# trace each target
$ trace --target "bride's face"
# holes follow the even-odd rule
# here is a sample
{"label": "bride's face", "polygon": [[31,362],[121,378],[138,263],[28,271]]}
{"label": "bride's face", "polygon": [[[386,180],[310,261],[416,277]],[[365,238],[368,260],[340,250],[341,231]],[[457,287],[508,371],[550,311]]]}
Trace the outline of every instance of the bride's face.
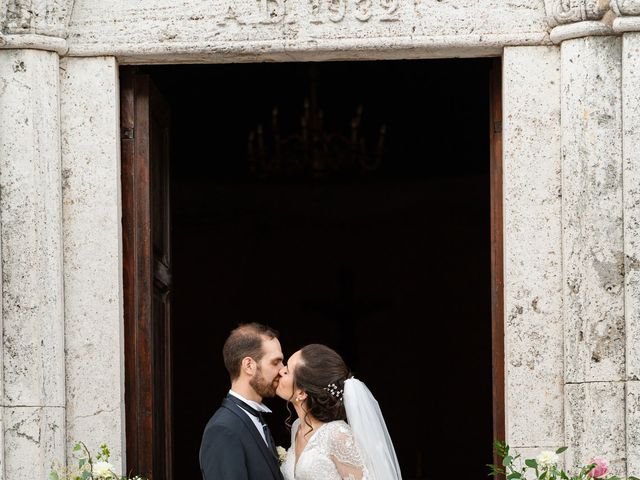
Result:
{"label": "bride's face", "polygon": [[[299,361],[301,355],[299,350],[288,359],[287,363],[280,371],[280,379],[276,393],[280,397],[285,400],[294,401],[294,375],[296,365]],[[299,394],[299,391],[295,393]]]}

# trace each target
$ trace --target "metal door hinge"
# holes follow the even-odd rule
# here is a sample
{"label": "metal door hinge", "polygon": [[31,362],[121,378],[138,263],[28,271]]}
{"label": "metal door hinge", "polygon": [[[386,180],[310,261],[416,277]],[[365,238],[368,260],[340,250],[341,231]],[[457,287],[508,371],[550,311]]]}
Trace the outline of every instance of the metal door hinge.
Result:
{"label": "metal door hinge", "polygon": [[121,131],[121,138],[124,139],[134,139],[134,128],[129,128],[123,127]]}

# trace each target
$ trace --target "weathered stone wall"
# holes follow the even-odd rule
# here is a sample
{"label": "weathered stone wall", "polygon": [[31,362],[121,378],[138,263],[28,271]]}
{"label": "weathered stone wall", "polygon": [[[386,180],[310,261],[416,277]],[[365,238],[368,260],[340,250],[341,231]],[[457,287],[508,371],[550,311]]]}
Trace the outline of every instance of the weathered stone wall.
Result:
{"label": "weathered stone wall", "polygon": [[423,58],[504,55],[504,132],[505,345],[507,440],[527,455],[565,444],[572,447],[565,458],[569,465],[582,463],[595,453],[608,456],[617,474],[640,472],[640,128],[640,0],[312,0],[306,1],[114,0],[0,0],[0,250],[2,277],[0,320],[2,325],[0,447],[0,479],[44,478],[53,461],[63,459],[73,440],[83,439],[92,447],[106,440],[116,453],[124,453],[124,433],[119,140],[117,62],[228,62],[381,58]]}

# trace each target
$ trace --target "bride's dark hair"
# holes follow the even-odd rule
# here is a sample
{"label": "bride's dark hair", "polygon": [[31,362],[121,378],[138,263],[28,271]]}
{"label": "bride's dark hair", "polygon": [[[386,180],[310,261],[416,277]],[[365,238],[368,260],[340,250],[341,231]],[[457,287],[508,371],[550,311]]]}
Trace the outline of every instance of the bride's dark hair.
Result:
{"label": "bride's dark hair", "polygon": [[296,387],[306,392],[307,396],[304,407],[306,414],[303,420],[307,425],[312,426],[306,419],[307,414],[324,423],[339,420],[346,420],[346,414],[342,398],[344,390],[344,381],[351,377],[351,373],[340,355],[332,349],[322,344],[310,344],[300,350],[300,359],[295,368],[293,382]]}

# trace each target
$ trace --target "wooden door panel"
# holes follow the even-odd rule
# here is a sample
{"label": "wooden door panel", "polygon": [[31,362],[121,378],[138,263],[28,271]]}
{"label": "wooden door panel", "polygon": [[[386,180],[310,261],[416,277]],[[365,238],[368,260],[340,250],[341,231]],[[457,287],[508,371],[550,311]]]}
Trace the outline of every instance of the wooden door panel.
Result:
{"label": "wooden door panel", "polygon": [[172,480],[171,323],[170,309],[171,285],[169,163],[169,108],[147,75],[141,74],[134,68],[122,68],[121,75],[122,177],[124,286],[126,431],[127,439],[127,470],[147,476],[153,480]]}
{"label": "wooden door panel", "polygon": [[[495,440],[505,440],[505,403],[504,350],[504,297],[503,286],[504,282],[503,263],[503,185],[502,110],[502,58],[496,58],[492,66],[490,80],[490,156],[491,208],[491,259],[492,331],[493,413],[493,436]],[[494,456],[494,464],[501,465],[501,460]]]}

